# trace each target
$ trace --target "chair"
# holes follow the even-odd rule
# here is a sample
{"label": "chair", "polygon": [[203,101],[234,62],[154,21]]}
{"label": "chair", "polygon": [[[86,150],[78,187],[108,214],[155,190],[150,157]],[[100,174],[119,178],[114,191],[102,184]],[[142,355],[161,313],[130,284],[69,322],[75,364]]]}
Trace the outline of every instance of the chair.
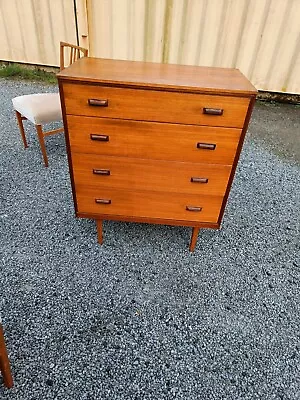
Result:
{"label": "chair", "polygon": [[3,328],[0,322],[0,371],[3,377],[4,384],[7,388],[11,388],[13,385],[13,381],[11,373],[10,365],[8,357],[5,343],[4,339]]}
{"label": "chair", "polygon": [[[42,127],[45,124],[53,122],[62,121],[61,103],[59,93],[56,93],[42,93],[19,96],[12,99],[13,105],[16,115],[21,135],[25,148],[28,147],[23,124],[23,120],[28,120],[35,125],[44,161],[45,166],[48,167],[48,160],[44,138],[47,136],[64,131],[63,127],[45,132]],[[86,57],[88,54],[88,50],[84,48],[64,42],[60,42],[60,71],[66,67],[65,62],[65,53],[68,52],[68,66],[81,57]]]}

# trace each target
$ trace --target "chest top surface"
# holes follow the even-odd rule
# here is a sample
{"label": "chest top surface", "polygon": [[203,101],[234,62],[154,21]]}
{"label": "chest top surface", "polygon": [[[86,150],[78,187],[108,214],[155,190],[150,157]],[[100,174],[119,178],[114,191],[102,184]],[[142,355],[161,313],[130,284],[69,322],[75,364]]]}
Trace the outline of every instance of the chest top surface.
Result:
{"label": "chest top surface", "polygon": [[129,87],[162,90],[179,90],[185,92],[213,93],[220,94],[228,94],[246,96],[256,95],[257,91],[251,83],[238,69],[228,68],[206,67],[184,65],[166,64],[147,62],[117,60],[86,57],[78,60],[70,66],[60,72],[57,76],[59,81],[75,81],[113,86],[125,86]]}

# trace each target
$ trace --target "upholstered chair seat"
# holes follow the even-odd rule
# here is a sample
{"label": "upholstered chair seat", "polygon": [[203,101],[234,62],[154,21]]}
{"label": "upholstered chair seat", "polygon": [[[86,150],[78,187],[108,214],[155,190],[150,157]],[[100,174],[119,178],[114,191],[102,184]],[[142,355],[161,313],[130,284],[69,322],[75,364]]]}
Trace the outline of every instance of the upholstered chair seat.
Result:
{"label": "upholstered chair seat", "polygon": [[36,125],[40,125],[52,122],[53,121],[58,121],[62,120],[62,116],[60,98],[59,93],[40,93],[34,94],[20,96],[16,97],[12,100],[14,109],[31,122]]}
{"label": "upholstered chair seat", "polygon": [[[29,147],[28,146],[23,123],[24,120],[28,120],[35,126],[45,166],[48,167],[48,160],[45,143],[45,137],[51,135],[64,131],[64,127],[62,126],[58,128],[46,131],[43,130],[43,125],[52,122],[62,122],[62,115],[60,97],[59,92],[56,93],[38,93],[19,96],[12,99],[13,107],[14,108],[21,135],[25,148]],[[60,42],[60,71],[66,67],[65,60],[69,60],[69,65],[71,64],[81,57],[87,57],[88,53],[87,49],[71,44],[63,42]]]}

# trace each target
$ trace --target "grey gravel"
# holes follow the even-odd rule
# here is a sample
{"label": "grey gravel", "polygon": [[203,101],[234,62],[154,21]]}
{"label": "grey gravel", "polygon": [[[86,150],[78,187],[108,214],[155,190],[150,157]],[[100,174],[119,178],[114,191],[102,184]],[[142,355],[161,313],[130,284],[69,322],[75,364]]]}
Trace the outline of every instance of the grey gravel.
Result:
{"label": "grey gravel", "polygon": [[49,169],[44,168],[35,133],[28,124],[29,149],[23,148],[11,105],[11,98],[19,94],[56,90],[52,86],[1,79],[0,154],[0,216],[1,242],[0,287],[1,291],[0,306],[15,384],[11,391],[0,385],[1,400],[67,399],[265,399],[300,399],[300,366],[299,275],[300,270],[299,209],[300,201],[299,154],[289,153],[289,146],[277,151],[290,138],[300,140],[300,107],[257,103],[226,210],[221,231],[204,230],[200,233],[195,252],[189,254],[188,247],[191,232],[190,228],[111,222],[104,223],[104,246],[97,245],[95,222],[90,220],[75,219],[63,136],[56,135],[47,139]]}

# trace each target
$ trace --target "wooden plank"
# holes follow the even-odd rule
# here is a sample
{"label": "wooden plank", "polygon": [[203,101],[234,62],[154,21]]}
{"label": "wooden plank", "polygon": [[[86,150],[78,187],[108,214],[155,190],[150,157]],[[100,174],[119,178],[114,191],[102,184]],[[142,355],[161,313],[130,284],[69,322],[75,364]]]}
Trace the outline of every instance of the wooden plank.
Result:
{"label": "wooden plank", "polygon": [[103,83],[111,85],[122,83],[123,86],[129,86],[143,88],[155,88],[165,90],[172,89],[205,93],[206,92],[222,94],[237,92],[240,95],[247,95],[256,94],[256,89],[239,70],[231,68],[206,67],[166,64],[135,61],[129,61],[93,58],[85,58],[79,60],[66,70],[63,71],[58,74],[59,79],[67,79],[76,80],[82,82],[88,82]]}
{"label": "wooden plank", "polygon": [[72,157],[75,181],[75,185],[98,186],[102,188],[114,188],[132,190],[146,190],[211,195],[224,195],[227,185],[231,170],[231,166],[212,165],[165,161],[95,155],[78,153],[73,153]]}
{"label": "wooden plank", "polygon": [[[162,192],[123,190],[109,188],[89,187],[85,185],[76,185],[77,202],[78,212],[83,213],[98,214],[100,219],[106,219],[101,217],[103,215],[127,216],[151,218],[173,219],[184,220],[192,222],[204,222],[217,223],[223,196],[202,196],[190,194],[186,194]],[[191,207],[191,211],[187,210],[187,207]],[[193,211],[192,208],[198,209]]]}
{"label": "wooden plank", "polygon": [[67,114],[72,115],[95,116],[109,118],[118,118],[142,121],[152,121],[200,125],[230,127],[242,128],[249,103],[249,99],[229,96],[206,95],[190,93],[164,92],[148,90],[138,90],[134,89],[77,84],[66,83],[64,86],[64,94]]}
{"label": "wooden plank", "polygon": [[[77,152],[115,156],[144,158],[148,159],[174,161],[182,161],[199,163],[232,165],[241,133],[241,129],[194,126],[174,124],[141,122],[74,116],[67,116],[68,138],[72,152]],[[208,150],[196,148],[198,143],[216,144],[215,150]],[[92,134],[97,135],[104,135],[108,136],[108,141],[91,140]]]}

